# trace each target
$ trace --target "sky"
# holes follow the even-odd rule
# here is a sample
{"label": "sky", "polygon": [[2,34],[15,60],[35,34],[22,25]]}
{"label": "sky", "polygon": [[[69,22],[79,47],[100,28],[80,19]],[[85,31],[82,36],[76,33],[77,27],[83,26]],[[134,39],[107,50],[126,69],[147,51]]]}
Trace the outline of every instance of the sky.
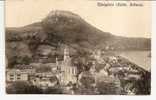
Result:
{"label": "sky", "polygon": [[[70,11],[79,15],[86,21],[92,25],[105,32],[109,32],[115,35],[130,37],[148,37],[148,39],[151,35],[151,9],[150,2],[146,1],[138,1],[140,2],[145,6],[141,7],[107,7],[101,6],[103,7],[98,7],[97,4],[98,1],[94,0],[6,0],[5,5],[5,21],[6,27],[18,27],[30,24],[36,22],[40,21],[47,16],[50,11],[55,10],[65,10]],[[107,1],[103,1],[103,3],[109,2]]]}

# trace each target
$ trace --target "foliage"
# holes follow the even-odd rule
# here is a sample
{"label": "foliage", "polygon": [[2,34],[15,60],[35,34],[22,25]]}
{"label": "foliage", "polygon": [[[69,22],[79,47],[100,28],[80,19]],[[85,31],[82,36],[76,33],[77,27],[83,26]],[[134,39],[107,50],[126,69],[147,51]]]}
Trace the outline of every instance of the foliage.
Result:
{"label": "foliage", "polygon": [[97,83],[97,87],[100,94],[120,94],[120,90],[121,91],[119,86],[118,88],[114,82],[109,83],[105,82],[99,82],[101,83]]}
{"label": "foliage", "polygon": [[80,80],[81,84],[86,88],[89,88],[93,87],[94,83],[95,85],[95,80],[94,76],[90,75],[92,74],[85,75],[86,74],[82,75],[81,79]]}
{"label": "foliage", "polygon": [[42,90],[35,86],[29,85],[29,83],[25,82],[15,82],[11,84],[12,85],[6,88],[6,92],[9,94],[41,94],[42,92]]}
{"label": "foliage", "polygon": [[45,92],[42,93],[47,94],[63,94],[63,90],[59,87],[57,86],[55,87],[50,87],[43,91]]}
{"label": "foliage", "polygon": [[47,66],[41,66],[37,68],[36,67],[36,72],[47,72],[51,71],[51,67]]}

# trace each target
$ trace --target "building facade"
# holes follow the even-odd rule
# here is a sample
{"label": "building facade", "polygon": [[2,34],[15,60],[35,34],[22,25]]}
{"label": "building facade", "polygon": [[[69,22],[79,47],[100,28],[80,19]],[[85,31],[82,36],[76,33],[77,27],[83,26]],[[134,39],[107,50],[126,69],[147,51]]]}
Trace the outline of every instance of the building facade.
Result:
{"label": "building facade", "polygon": [[17,69],[11,69],[13,70],[8,70],[6,73],[6,81],[10,82],[21,81],[28,81],[28,73],[23,71],[21,71]]}
{"label": "building facade", "polygon": [[66,85],[70,82],[75,83],[77,82],[76,74],[77,76],[77,68],[76,67],[72,65],[71,60],[69,53],[69,48],[66,47],[64,50],[64,58],[60,66],[61,73],[58,75],[60,82],[61,85]]}

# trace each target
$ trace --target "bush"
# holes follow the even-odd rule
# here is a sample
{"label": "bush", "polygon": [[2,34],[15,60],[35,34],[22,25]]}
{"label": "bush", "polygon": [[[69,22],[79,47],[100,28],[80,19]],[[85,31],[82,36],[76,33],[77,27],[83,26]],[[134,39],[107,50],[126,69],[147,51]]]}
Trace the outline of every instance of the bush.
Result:
{"label": "bush", "polygon": [[104,78],[102,81],[98,81],[96,84],[97,89],[100,95],[101,94],[110,94],[108,95],[113,94],[119,94],[117,95],[121,94],[121,92],[120,81],[116,79],[110,77],[106,78],[108,77]]}
{"label": "bush", "polygon": [[29,85],[29,83],[25,82],[15,82],[10,85],[10,86],[6,88],[6,92],[9,94],[41,94],[42,92],[42,90],[35,86]]}

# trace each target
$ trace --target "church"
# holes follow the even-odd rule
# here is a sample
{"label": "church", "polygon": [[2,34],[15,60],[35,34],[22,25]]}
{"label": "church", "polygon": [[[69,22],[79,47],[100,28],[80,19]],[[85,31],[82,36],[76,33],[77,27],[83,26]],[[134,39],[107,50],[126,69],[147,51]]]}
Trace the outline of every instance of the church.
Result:
{"label": "church", "polygon": [[59,62],[56,57],[56,65],[59,67],[60,71],[60,72],[57,76],[61,85],[67,85],[69,83],[76,83],[77,81],[77,76],[76,78],[77,72],[77,67],[72,65],[71,60],[71,58],[69,52],[69,48],[67,47],[65,47],[64,52],[63,62],[62,60],[60,64]]}

